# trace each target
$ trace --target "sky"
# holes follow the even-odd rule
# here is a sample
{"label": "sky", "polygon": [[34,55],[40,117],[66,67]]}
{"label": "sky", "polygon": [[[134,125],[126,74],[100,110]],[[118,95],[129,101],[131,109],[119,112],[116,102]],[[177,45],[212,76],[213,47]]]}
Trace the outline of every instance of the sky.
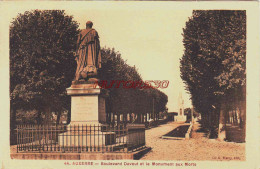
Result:
{"label": "sky", "polygon": [[[169,80],[169,85],[167,89],[159,89],[168,96],[168,101],[167,105],[169,112],[178,111],[178,97],[181,92],[184,100],[184,108],[191,107],[190,97],[184,88],[184,84],[180,77],[180,72],[179,68],[180,60],[184,52],[182,32],[186,22],[192,15],[192,9],[179,9],[172,5],[148,3],[148,5],[142,6],[137,3],[132,4],[112,3],[87,3],[82,5],[74,4],[70,6],[61,7],[67,15],[72,15],[79,24],[81,29],[85,29],[85,23],[90,20],[94,23],[93,28],[99,32],[101,47],[106,47],[113,48],[121,54],[123,59],[126,60],[129,65],[133,66],[135,65],[144,80]],[[9,10],[9,17],[15,18],[19,13],[23,13],[28,10],[32,10],[33,9],[24,7]]]}
{"label": "sky", "polygon": [[123,8],[110,10],[95,8],[78,10],[66,10],[66,14],[73,15],[75,20],[79,23],[81,29],[85,29],[85,23],[89,20],[94,23],[93,28],[97,30],[99,34],[102,47],[107,47],[114,48],[122,54],[122,58],[131,66],[135,65],[144,80],[167,80],[170,82],[168,88],[164,89],[160,90],[168,95],[168,102],[167,106],[170,112],[178,110],[178,98],[180,93],[182,93],[185,108],[191,107],[190,97],[184,88],[184,84],[180,77],[179,63],[184,51],[182,40],[182,32],[186,22],[192,14],[192,10],[173,10],[170,8],[160,9],[162,8],[146,8],[142,9],[138,8],[128,8]]}

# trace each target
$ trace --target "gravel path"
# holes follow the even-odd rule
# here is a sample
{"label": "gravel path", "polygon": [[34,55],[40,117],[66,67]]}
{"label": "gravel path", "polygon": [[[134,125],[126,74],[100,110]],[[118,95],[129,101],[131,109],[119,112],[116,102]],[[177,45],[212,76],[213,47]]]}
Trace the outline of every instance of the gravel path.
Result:
{"label": "gravel path", "polygon": [[199,123],[195,123],[194,127],[194,131],[192,134],[192,138],[188,140],[181,140],[165,139],[159,138],[163,135],[167,133],[177,127],[184,124],[173,122],[168,123],[158,127],[146,130],[146,145],[151,147],[153,149],[143,157],[139,160],[175,160],[190,161],[195,160],[220,161],[241,160],[245,161],[245,143],[221,142],[214,139],[209,139],[204,137],[204,133],[196,132],[200,127]]}

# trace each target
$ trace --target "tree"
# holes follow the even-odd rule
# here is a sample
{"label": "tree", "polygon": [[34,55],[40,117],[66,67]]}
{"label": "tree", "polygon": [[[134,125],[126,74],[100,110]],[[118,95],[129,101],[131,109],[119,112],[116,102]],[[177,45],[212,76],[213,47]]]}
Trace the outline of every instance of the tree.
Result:
{"label": "tree", "polygon": [[245,75],[246,23],[246,18],[245,11],[218,10],[206,11],[197,10],[193,12],[193,15],[186,24],[186,26],[183,30],[183,40],[185,51],[180,63],[181,77],[184,81],[186,85],[186,90],[190,92],[192,102],[196,110],[202,115],[202,119],[204,123],[204,127],[211,128],[214,132],[218,126],[219,113],[221,108],[221,104],[225,103],[226,98],[235,98],[235,93],[239,93],[241,99],[245,97],[241,89],[245,87]]}
{"label": "tree", "polygon": [[75,50],[78,32],[78,24],[74,21],[72,16],[66,15],[64,11],[58,10],[35,10],[33,11],[28,11],[23,14],[19,14],[12,22],[10,28],[10,88],[11,110],[14,114],[19,109],[28,110],[32,110],[34,109],[38,111],[38,123],[41,123],[41,115],[45,116],[44,121],[45,123],[49,122],[51,112],[61,112],[70,109],[70,98],[66,94],[66,88],[69,87],[74,75],[76,67],[76,63],[74,59],[73,52]]}
{"label": "tree", "polygon": [[[145,113],[152,112],[152,108],[153,100],[154,98],[155,108],[155,112],[161,112],[165,110],[168,99],[167,95],[157,89],[149,88],[151,89],[143,89],[135,88],[125,89],[122,84],[117,88],[113,87],[107,89],[110,91],[109,102],[110,111],[121,114],[127,113],[131,113],[140,114]],[[113,49],[108,49],[104,48],[102,51],[102,67],[99,73],[101,81],[107,81],[107,83],[104,87],[109,85],[113,80],[124,81],[124,82],[129,81],[141,81],[143,80],[141,76],[135,66],[129,66],[122,58],[119,52],[117,52]]]}

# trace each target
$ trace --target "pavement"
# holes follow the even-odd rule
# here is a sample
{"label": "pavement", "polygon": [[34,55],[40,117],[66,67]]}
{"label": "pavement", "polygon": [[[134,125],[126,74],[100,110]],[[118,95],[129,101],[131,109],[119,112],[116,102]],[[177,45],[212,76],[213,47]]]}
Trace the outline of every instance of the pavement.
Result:
{"label": "pavement", "polygon": [[172,130],[184,124],[184,123],[169,122],[169,123],[153,128],[146,130],[146,145],[153,149],[139,160],[171,160],[194,161],[198,160],[201,161],[205,160],[210,161],[230,161],[234,160],[241,161],[245,161],[245,143],[237,143],[231,142],[219,141],[215,139],[210,139],[206,137],[206,133],[200,132],[200,124],[196,121],[193,127],[192,138],[186,140],[162,139],[161,137]]}

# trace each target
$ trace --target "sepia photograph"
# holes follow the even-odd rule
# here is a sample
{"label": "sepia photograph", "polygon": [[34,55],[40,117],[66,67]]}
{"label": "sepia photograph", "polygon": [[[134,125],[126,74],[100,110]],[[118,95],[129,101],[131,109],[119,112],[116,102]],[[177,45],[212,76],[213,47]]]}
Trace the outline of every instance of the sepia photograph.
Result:
{"label": "sepia photograph", "polygon": [[[8,155],[11,161],[27,162],[26,161],[59,163],[60,167],[147,167],[162,167],[205,168],[199,166],[200,162],[213,162],[234,164],[241,163],[245,166],[248,161],[249,150],[255,149],[251,156],[259,157],[260,142],[250,140],[259,137],[259,114],[254,113],[248,106],[248,92],[251,93],[248,83],[253,76],[247,73],[251,71],[247,58],[255,56],[250,51],[248,37],[251,22],[248,8],[205,8],[185,7],[180,3],[162,3],[146,2],[142,7],[137,3],[85,3],[81,2],[59,7],[55,2],[52,8],[27,6],[20,8],[9,9],[6,25],[8,25],[8,56],[6,64],[8,68],[8,107],[9,111],[6,115],[9,121]],[[255,83],[256,99],[259,95],[259,76]],[[254,131],[248,118],[257,121]],[[9,165],[2,161],[2,169]],[[259,57],[255,60],[259,66]],[[38,167],[46,168],[46,164]],[[256,160],[252,167],[256,167]],[[50,168],[56,168],[53,164]]]}

